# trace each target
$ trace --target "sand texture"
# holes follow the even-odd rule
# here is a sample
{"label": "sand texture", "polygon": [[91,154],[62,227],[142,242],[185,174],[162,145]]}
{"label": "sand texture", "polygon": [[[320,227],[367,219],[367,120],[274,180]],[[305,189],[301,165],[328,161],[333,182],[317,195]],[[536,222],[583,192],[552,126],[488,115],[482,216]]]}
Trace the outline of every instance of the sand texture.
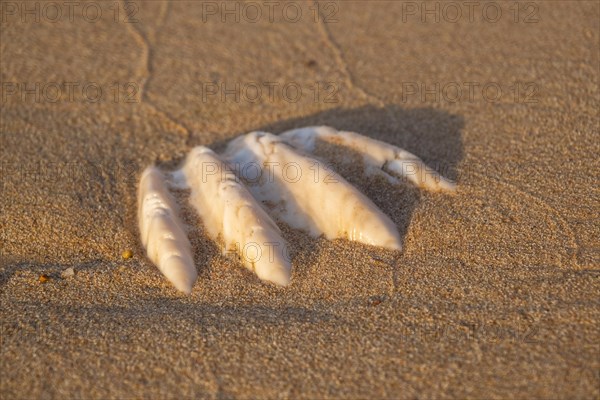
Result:
{"label": "sand texture", "polygon": [[[248,398],[600,398],[599,120],[600,10],[599,2],[495,2],[503,14],[490,22],[496,10],[478,3],[471,21],[467,10],[436,9],[435,2],[321,2],[318,8],[308,1],[275,7],[271,22],[268,7],[259,1],[260,17],[244,3],[226,2],[236,15],[213,14],[222,2],[80,2],[70,19],[65,5],[60,20],[46,2],[0,2],[1,160],[0,205],[0,395],[1,399]],[[199,277],[190,297],[177,292],[143,254],[136,221],[136,186],[143,168],[153,163],[173,170],[193,146],[204,145],[221,152],[229,139],[256,129],[279,133],[294,127],[321,124],[359,132],[407,149],[459,184],[456,194],[432,193],[363,176],[359,163],[337,165],[338,171],[370,197],[398,225],[404,250],[400,253],[339,240],[316,239],[281,224],[284,237],[293,246],[292,284],[285,289],[264,284],[237,261],[223,257],[190,207],[183,207]],[[24,11],[39,5],[39,20]],[[435,10],[423,22],[421,7]]]}

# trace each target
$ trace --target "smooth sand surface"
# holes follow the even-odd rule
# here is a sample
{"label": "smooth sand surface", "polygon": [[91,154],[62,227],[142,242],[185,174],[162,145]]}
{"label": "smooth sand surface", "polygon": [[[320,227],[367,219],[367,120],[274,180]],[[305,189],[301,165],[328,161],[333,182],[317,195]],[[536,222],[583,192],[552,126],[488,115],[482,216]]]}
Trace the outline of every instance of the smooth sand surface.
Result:
{"label": "smooth sand surface", "polygon": [[[464,5],[457,20],[455,10],[441,10],[422,23],[421,3],[386,2],[321,3],[322,18],[338,10],[327,23],[315,22],[311,3],[298,3],[303,15],[293,23],[295,9],[275,8],[273,23],[264,4],[256,24],[254,10],[240,8],[238,24],[231,15],[225,24],[200,2],[136,2],[128,7],[105,1],[101,18],[81,3],[70,22],[65,6],[61,21],[44,3],[17,2],[17,10],[4,8],[0,27],[1,129],[0,296],[1,303],[0,398],[17,398],[516,398],[598,398],[600,385],[599,138],[600,9],[597,2],[537,2],[532,5],[499,2],[503,12],[495,23],[484,19],[481,2],[471,23]],[[190,297],[179,294],[144,256],[136,224],[136,186],[141,172],[148,163],[173,168],[195,144],[221,150],[228,139],[257,128],[275,132],[318,123],[358,131],[410,150],[459,184],[456,195],[432,194],[362,176],[357,165],[340,166],[340,171],[373,199],[399,227],[405,249],[400,254],[343,241],[329,242],[281,227],[293,248],[293,284],[284,289],[263,284],[239,263],[221,256],[218,247],[206,238],[196,216],[184,209],[199,275]],[[39,23],[25,15],[25,3],[41,5]],[[237,90],[238,98],[211,94],[214,87]],[[256,92],[253,82],[263,88],[262,97],[253,103]],[[60,278],[66,268],[74,267],[75,276]],[[128,9],[139,22],[124,23]],[[294,87],[302,89],[302,97],[293,103]],[[121,253],[131,248],[134,257],[123,261]],[[270,97],[268,82],[278,82]],[[40,95],[27,93],[38,84]]]}

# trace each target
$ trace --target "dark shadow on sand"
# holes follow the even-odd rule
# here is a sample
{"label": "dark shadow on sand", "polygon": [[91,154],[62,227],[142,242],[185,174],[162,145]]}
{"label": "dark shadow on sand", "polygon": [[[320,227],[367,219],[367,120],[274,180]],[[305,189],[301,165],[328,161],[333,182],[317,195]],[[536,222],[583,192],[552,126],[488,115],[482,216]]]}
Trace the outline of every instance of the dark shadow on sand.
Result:
{"label": "dark shadow on sand", "polygon": [[464,120],[461,116],[428,107],[426,108],[406,109],[396,106],[390,106],[383,108],[371,106],[358,107],[360,108],[346,109],[336,108],[304,117],[300,117],[282,121],[278,121],[264,126],[254,127],[250,130],[260,130],[277,134],[287,130],[306,126],[327,125],[340,130],[347,130],[357,132],[376,139],[382,140],[402,148],[418,156],[430,166],[434,168],[444,176],[453,180],[457,178],[457,166],[463,157],[463,145],[461,137],[461,132],[464,126]]}

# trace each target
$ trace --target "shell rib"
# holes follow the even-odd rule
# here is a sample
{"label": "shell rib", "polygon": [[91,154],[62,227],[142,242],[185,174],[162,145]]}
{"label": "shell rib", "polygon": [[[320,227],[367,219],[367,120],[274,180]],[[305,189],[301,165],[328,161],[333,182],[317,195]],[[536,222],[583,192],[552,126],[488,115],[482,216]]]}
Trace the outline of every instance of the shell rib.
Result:
{"label": "shell rib", "polygon": [[201,146],[193,149],[189,154],[181,170],[191,191],[190,201],[201,217],[210,236],[215,240],[220,236],[225,243],[225,252],[237,252],[247,268],[255,272],[260,279],[284,286],[290,284],[291,264],[287,256],[287,245],[274,221],[272,220],[224,162],[210,149]]}
{"label": "shell rib", "polygon": [[[304,156],[275,136],[264,132],[253,132],[236,139],[230,143],[225,153],[229,162],[237,164],[242,176],[247,180],[254,196],[264,202],[274,204],[272,211],[281,219],[293,228],[305,230],[315,237],[324,234],[327,239],[342,238],[396,250],[401,250],[401,242],[396,226],[373,202],[334,172],[323,174],[327,167],[318,160]],[[254,163],[260,167],[262,172],[260,178],[256,180],[255,169],[245,167]]]}
{"label": "shell rib", "polygon": [[146,250],[149,258],[178,290],[189,294],[197,277],[197,273],[191,253],[191,246],[181,222],[177,216],[175,204],[167,189],[164,176],[157,168],[149,167],[142,173],[138,194],[138,220],[142,243]]}
{"label": "shell rib", "polygon": [[350,131],[338,131],[329,127],[322,126],[318,127],[309,127],[292,130],[282,133],[280,137],[294,147],[309,153],[314,153],[316,145],[316,140],[320,139],[330,143],[343,145],[361,154],[366,165],[379,171],[390,172],[397,176],[405,178],[419,186],[432,191],[438,191],[442,190],[451,191],[455,190],[456,184],[443,177],[429,167],[419,158],[411,153],[392,145]]}

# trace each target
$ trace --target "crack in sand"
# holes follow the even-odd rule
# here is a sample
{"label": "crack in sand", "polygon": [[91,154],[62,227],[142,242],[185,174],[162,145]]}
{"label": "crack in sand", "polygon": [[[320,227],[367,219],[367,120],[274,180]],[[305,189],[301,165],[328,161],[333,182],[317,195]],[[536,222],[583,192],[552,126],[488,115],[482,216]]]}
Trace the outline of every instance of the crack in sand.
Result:
{"label": "crack in sand", "polygon": [[[385,106],[384,102],[379,98],[366,91],[356,83],[346,61],[344,60],[342,52],[339,45],[335,41],[331,33],[327,28],[324,21],[319,8],[317,8],[319,16],[317,25],[322,37],[330,48],[334,55],[334,58],[338,66],[343,73],[350,88],[360,93],[364,99],[376,103],[381,107]],[[316,0],[314,4],[318,3]]]}
{"label": "crack in sand", "polygon": [[[189,143],[192,135],[192,130],[184,123],[176,118],[166,111],[162,110],[154,104],[147,94],[147,88],[153,77],[154,70],[153,67],[154,51],[151,44],[157,37],[161,27],[163,26],[170,9],[170,1],[161,2],[162,6],[159,15],[159,22],[157,23],[155,31],[147,35],[143,30],[134,27],[132,23],[126,24],[130,32],[139,45],[142,50],[142,66],[143,70],[140,74],[142,78],[139,87],[139,99],[140,103],[145,103],[151,107],[157,114],[160,114],[178,127],[181,132],[186,135],[186,143]],[[128,5],[129,0],[123,0],[124,7]],[[153,36],[151,41],[148,36]]]}
{"label": "crack in sand", "polygon": [[[360,86],[356,81],[347,63],[344,58],[343,53],[339,45],[335,41],[331,32],[327,28],[322,15],[320,11],[320,7],[317,7],[318,16],[319,16],[317,24],[322,37],[334,55],[336,63],[346,78],[346,81],[350,89],[359,93],[366,100],[371,103],[374,103],[385,110],[392,120],[394,124],[394,128],[398,130],[399,124],[397,119],[385,104],[383,100],[377,96],[369,92]],[[317,4],[318,1],[307,0],[310,3]]]}
{"label": "crack in sand", "polygon": [[402,257],[404,254],[404,249],[401,254],[395,257],[392,263],[388,264],[392,269],[391,279],[392,287],[392,291],[393,289],[392,295],[400,292],[398,281],[399,277],[398,276],[400,266],[400,262]]}

